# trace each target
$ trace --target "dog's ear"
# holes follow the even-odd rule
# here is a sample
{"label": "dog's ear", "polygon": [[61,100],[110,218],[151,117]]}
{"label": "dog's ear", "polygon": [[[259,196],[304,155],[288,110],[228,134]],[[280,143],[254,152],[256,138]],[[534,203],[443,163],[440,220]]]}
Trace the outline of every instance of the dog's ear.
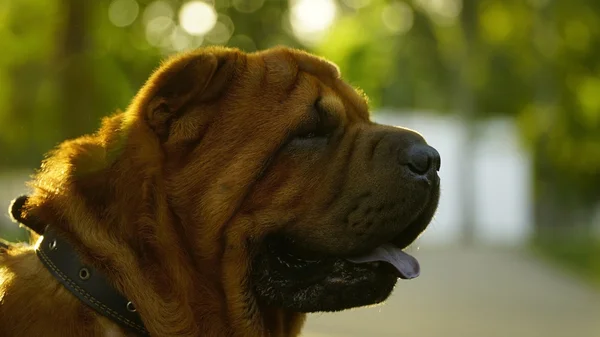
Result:
{"label": "dog's ear", "polygon": [[181,115],[190,101],[201,102],[213,99],[223,91],[230,78],[238,54],[228,50],[219,50],[215,51],[209,49],[176,56],[164,62],[150,78],[140,92],[134,103],[134,109],[141,113],[148,124],[157,134],[160,138],[165,139],[168,135],[171,122]]}
{"label": "dog's ear", "polygon": [[13,221],[18,223],[26,227],[39,235],[43,235],[45,228],[47,225],[40,220],[34,215],[26,211],[26,205],[28,201],[29,197],[26,195],[22,195],[12,201],[9,207],[9,212]]}

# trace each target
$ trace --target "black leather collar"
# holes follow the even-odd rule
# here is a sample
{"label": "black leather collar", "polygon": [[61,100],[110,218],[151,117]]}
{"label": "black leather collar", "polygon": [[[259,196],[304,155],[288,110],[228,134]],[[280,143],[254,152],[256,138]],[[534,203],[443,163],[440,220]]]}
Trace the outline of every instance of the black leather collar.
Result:
{"label": "black leather collar", "polygon": [[75,296],[84,303],[102,315],[107,317],[123,327],[142,335],[149,336],[140,317],[132,303],[109,284],[101,273],[92,267],[83,263],[79,258],[77,253],[69,243],[58,235],[51,227],[47,227],[43,235],[36,244],[36,252],[38,257],[54,277]]}

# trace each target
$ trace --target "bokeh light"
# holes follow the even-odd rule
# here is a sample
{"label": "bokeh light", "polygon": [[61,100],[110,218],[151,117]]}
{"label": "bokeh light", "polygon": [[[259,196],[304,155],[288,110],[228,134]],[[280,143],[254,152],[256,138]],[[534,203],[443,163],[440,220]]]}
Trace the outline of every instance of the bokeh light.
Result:
{"label": "bokeh light", "polygon": [[215,25],[211,31],[207,33],[205,37],[208,42],[215,44],[226,44],[234,33],[235,26],[231,18],[226,15],[220,14],[217,21]]}
{"label": "bokeh light", "polygon": [[496,43],[501,43],[507,40],[513,32],[515,27],[514,26],[510,11],[508,7],[499,3],[497,4],[491,4],[483,7],[481,15],[483,19],[481,23],[481,33],[489,42]]}
{"label": "bokeh light", "polygon": [[173,50],[178,51],[182,51],[190,47],[192,41],[190,35],[183,29],[179,26],[175,26],[170,35],[170,46]]}
{"label": "bokeh light", "polygon": [[289,18],[293,32],[300,39],[308,43],[315,42],[319,39],[326,30],[331,26],[335,19],[337,14],[337,8],[336,3],[332,0],[290,0],[290,7]]}
{"label": "bokeh light", "polygon": [[245,13],[252,13],[256,11],[261,8],[264,4],[265,0],[232,0],[232,4],[235,9],[240,12]]}
{"label": "bokeh light", "polygon": [[167,17],[173,20],[174,16],[174,10],[172,6],[169,2],[161,0],[157,0],[149,4],[144,10],[142,17],[143,22],[147,25],[150,21],[158,17]]}
{"label": "bokeh light", "polygon": [[202,1],[191,1],[184,4],[181,8],[179,14],[179,21],[182,28],[191,35],[203,35],[209,32],[213,28],[217,21],[217,13],[212,5]]}
{"label": "bokeh light", "polygon": [[110,4],[108,10],[108,15],[110,22],[114,25],[118,27],[125,27],[131,25],[136,19],[139,13],[139,6],[136,0],[113,0]]}
{"label": "bokeh light", "polygon": [[584,114],[585,118],[585,123],[589,123],[594,124],[600,122],[600,114],[594,112],[600,111],[600,95],[597,93],[600,93],[600,78],[593,76],[585,76],[580,82],[576,90],[579,102],[584,108],[583,111],[592,112],[590,113]]}
{"label": "bokeh light", "polygon": [[462,0],[414,0],[415,4],[423,9],[429,16],[433,22],[440,26],[446,26],[451,25],[455,23],[462,10],[463,5]]}
{"label": "bokeh light", "polygon": [[343,3],[347,6],[354,9],[358,9],[363,8],[369,5],[372,1],[373,0],[342,0]]}
{"label": "bokeh light", "polygon": [[409,5],[402,1],[394,1],[389,3],[383,8],[381,16],[382,16],[382,21],[385,27],[391,32],[397,34],[403,34],[409,31],[413,24],[414,18],[413,10]]}
{"label": "bokeh light", "polygon": [[170,18],[166,16],[159,16],[149,21],[146,25],[145,30],[146,39],[150,45],[158,47],[165,45],[162,43],[165,38],[169,37],[171,33],[175,26],[174,21]]}

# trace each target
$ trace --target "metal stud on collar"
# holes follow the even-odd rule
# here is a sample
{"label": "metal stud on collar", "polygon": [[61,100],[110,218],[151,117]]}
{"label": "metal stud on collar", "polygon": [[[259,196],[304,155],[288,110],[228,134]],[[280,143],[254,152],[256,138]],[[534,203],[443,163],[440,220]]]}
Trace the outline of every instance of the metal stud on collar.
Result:
{"label": "metal stud on collar", "polygon": [[129,301],[126,306],[127,310],[131,312],[136,312],[137,310],[131,301]]}
{"label": "metal stud on collar", "polygon": [[90,278],[90,273],[88,269],[86,268],[81,268],[79,272],[79,278],[82,280],[86,280]]}

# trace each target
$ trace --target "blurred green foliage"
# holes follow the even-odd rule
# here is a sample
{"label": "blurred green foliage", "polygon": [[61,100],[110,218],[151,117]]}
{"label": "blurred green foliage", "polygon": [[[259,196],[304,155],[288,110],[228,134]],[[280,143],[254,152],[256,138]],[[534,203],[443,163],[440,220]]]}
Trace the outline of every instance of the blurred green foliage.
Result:
{"label": "blurred green foliage", "polygon": [[600,241],[596,238],[592,238],[586,235],[574,237],[571,233],[566,236],[571,238],[565,241],[565,236],[550,235],[546,234],[537,236],[532,246],[534,252],[551,262],[559,264],[569,271],[579,275],[596,286],[600,286],[600,260],[596,257],[600,256]]}
{"label": "blurred green foliage", "polygon": [[[514,116],[520,125],[524,143],[534,155],[538,198],[542,204],[540,216],[556,224],[571,221],[562,211],[567,207],[592,209],[600,199],[600,28],[600,2],[589,0],[260,0],[217,0],[204,2],[216,12],[206,11],[186,28],[182,23],[181,8],[190,4],[180,0],[122,0],[100,1],[68,0],[2,0],[0,7],[0,168],[36,167],[45,152],[61,140],[95,130],[101,117],[126,105],[163,56],[177,51],[210,44],[224,44],[251,51],[281,44],[304,48],[329,58],[341,67],[344,77],[370,95],[373,108],[382,106],[404,109],[426,109],[476,119],[499,115]],[[190,29],[201,30],[211,28],[202,34],[190,33]],[[307,21],[307,28],[297,24],[298,18]]]}

